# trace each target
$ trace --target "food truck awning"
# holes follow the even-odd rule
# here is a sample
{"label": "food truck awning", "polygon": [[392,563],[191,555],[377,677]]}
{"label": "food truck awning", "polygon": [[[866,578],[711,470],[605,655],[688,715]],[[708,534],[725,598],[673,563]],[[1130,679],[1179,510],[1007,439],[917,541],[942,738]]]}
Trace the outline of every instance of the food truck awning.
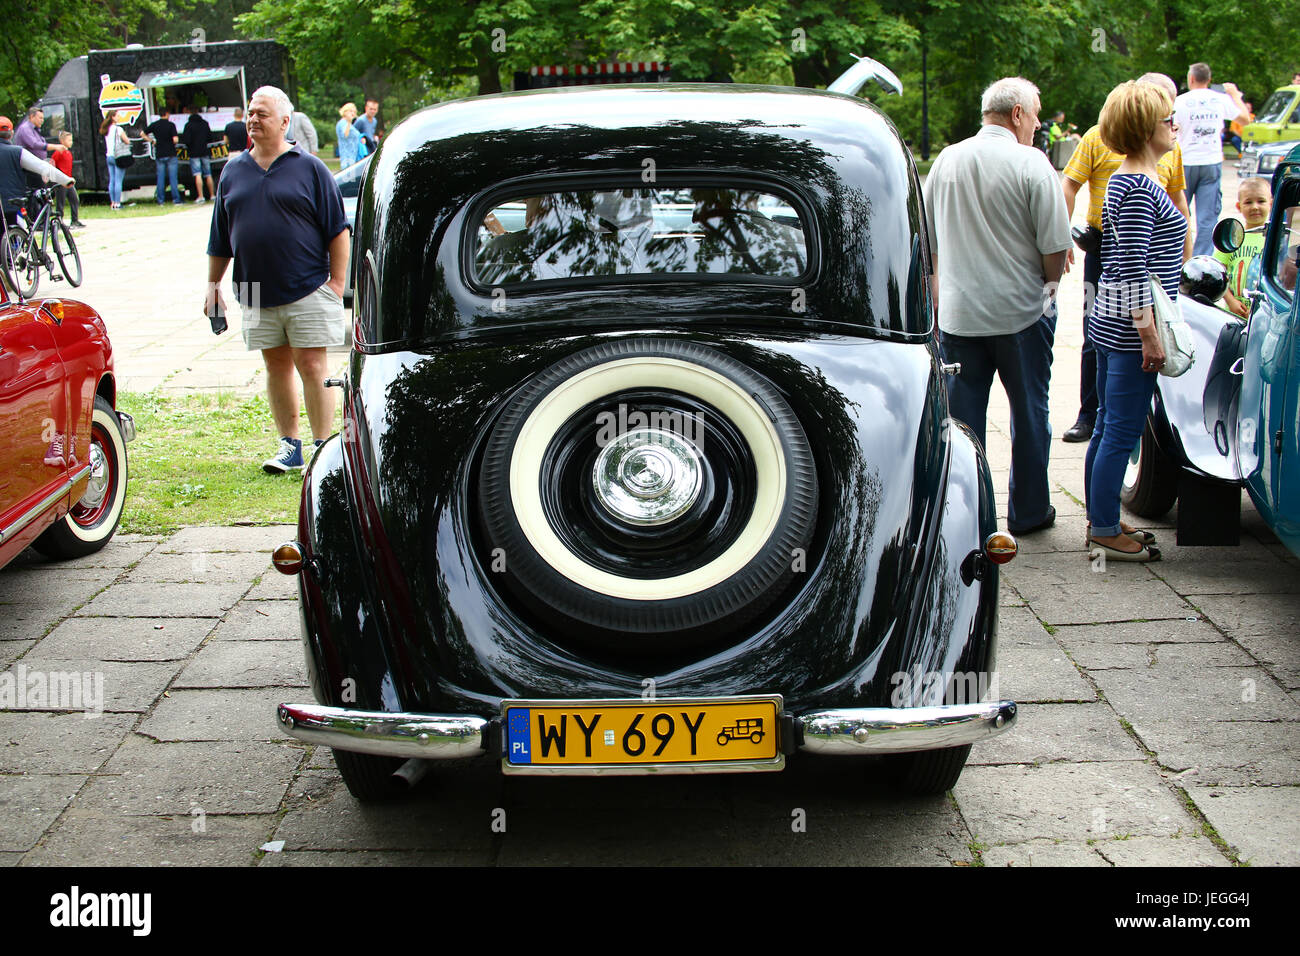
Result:
{"label": "food truck awning", "polygon": [[224,66],[218,67],[154,72],[144,73],[135,84],[142,89],[173,86],[222,80],[237,76],[243,68],[239,66]]}

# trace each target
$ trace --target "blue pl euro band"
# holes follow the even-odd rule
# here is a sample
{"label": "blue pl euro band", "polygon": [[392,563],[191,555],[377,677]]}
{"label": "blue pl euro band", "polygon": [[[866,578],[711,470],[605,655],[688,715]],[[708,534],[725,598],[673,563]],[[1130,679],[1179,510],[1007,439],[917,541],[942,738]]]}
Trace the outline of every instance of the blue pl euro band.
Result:
{"label": "blue pl euro band", "polygon": [[512,709],[508,712],[507,731],[507,759],[509,763],[526,764],[531,764],[530,733],[530,725],[531,713],[530,709]]}

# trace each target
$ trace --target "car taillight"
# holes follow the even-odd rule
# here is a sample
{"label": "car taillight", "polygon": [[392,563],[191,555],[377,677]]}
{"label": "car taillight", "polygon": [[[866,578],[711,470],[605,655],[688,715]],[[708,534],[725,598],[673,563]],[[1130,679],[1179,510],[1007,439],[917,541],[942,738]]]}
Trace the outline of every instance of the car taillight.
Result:
{"label": "car taillight", "polygon": [[1012,560],[1018,552],[1018,546],[1014,537],[1009,532],[996,532],[988,536],[985,543],[985,553],[989,561],[995,564],[1005,564]]}
{"label": "car taillight", "polygon": [[272,561],[275,568],[282,573],[288,575],[294,575],[300,572],[303,564],[303,552],[297,542],[286,542],[275,549],[272,556]]}

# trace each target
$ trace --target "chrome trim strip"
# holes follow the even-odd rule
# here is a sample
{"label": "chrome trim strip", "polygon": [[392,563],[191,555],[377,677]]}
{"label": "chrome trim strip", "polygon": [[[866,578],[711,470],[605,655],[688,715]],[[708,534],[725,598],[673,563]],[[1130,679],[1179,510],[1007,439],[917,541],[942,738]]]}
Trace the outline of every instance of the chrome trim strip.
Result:
{"label": "chrome trim strip", "polygon": [[70,480],[65,481],[56,491],[52,492],[22,515],[8,527],[0,529],[0,543],[3,543],[29,525],[67,494],[74,485],[85,478],[91,472],[91,466],[87,463],[75,473]]}
{"label": "chrome trim strip", "polygon": [[438,715],[359,711],[316,705],[279,704],[276,715],[281,730],[303,741],[364,753],[426,759],[454,759],[483,755],[483,732],[489,721],[475,716]]}
{"label": "chrome trim strip", "polygon": [[981,741],[1010,729],[1016,722],[1017,706],[1014,701],[1004,700],[969,704],[928,706],[911,708],[861,708],[818,712],[796,717],[795,721],[802,726],[804,738],[801,749],[821,754],[848,755],[918,751],[953,747]]}

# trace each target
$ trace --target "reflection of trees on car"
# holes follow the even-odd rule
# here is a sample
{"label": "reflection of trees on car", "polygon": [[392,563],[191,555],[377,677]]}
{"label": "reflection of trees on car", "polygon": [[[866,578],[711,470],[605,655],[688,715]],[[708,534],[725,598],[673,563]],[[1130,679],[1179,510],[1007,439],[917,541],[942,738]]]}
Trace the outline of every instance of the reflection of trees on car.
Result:
{"label": "reflection of trees on car", "polygon": [[[524,229],[493,236],[494,229],[482,231],[477,259],[479,280],[489,284],[598,276],[695,273],[795,277],[807,270],[806,243],[801,223],[791,207],[761,191],[723,188],[671,190],[632,189],[557,193],[529,199]],[[499,221],[505,207],[498,207],[491,216]],[[780,222],[771,218],[768,211],[780,215]]]}

